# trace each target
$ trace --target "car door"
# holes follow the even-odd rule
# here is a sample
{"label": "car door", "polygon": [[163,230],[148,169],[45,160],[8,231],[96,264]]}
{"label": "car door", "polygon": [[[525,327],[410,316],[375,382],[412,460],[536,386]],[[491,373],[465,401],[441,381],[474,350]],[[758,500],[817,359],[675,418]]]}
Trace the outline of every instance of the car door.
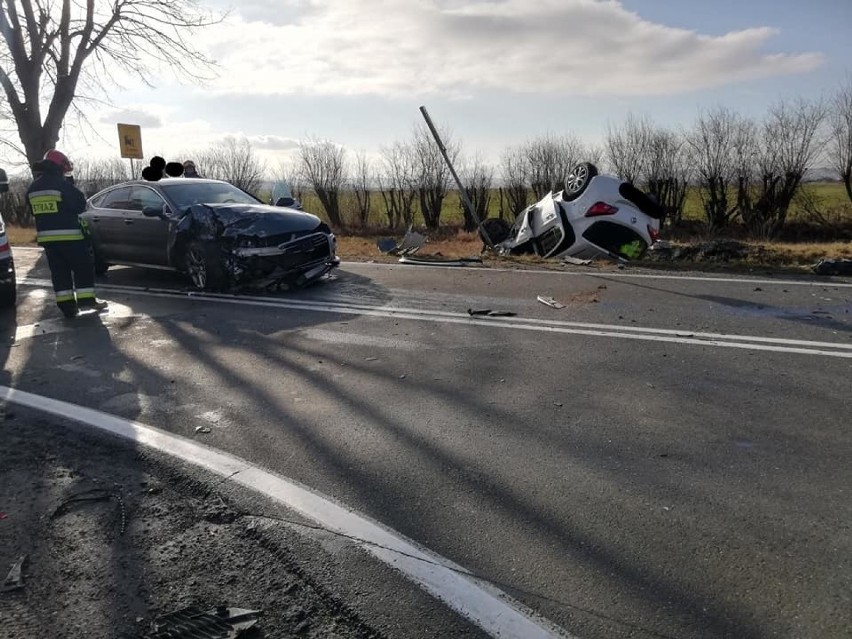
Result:
{"label": "car door", "polygon": [[106,261],[129,261],[125,237],[127,230],[124,221],[125,214],[130,198],[130,187],[119,187],[108,192],[92,201],[91,214],[87,216],[95,247],[99,257]]}
{"label": "car door", "polygon": [[170,221],[166,216],[152,216],[143,214],[146,209],[156,210],[162,213],[165,209],[166,202],[153,188],[142,185],[137,185],[132,187],[129,206],[124,221],[127,231],[128,242],[131,252],[133,262],[154,266],[168,266],[168,252]]}

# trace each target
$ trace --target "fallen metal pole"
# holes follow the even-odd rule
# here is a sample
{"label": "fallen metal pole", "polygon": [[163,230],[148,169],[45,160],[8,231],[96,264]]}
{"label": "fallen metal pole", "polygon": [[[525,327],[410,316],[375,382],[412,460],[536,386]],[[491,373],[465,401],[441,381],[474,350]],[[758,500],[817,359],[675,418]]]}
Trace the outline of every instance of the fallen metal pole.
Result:
{"label": "fallen metal pole", "polygon": [[438,132],[431,119],[425,106],[420,106],[419,108],[427,124],[456,183],[459,190],[459,194],[462,201],[475,221],[485,243],[489,248],[494,249],[494,244],[491,239],[478,216],[474,207],[453,166]]}

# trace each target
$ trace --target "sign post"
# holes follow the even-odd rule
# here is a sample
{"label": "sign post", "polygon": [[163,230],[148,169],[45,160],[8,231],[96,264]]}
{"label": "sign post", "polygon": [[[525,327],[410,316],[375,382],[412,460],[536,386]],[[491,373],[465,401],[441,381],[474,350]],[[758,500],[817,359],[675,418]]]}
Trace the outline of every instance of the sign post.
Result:
{"label": "sign post", "polygon": [[135,177],[134,172],[133,159],[144,159],[142,147],[141,134],[141,127],[137,125],[117,123],[121,158],[130,158],[131,180]]}

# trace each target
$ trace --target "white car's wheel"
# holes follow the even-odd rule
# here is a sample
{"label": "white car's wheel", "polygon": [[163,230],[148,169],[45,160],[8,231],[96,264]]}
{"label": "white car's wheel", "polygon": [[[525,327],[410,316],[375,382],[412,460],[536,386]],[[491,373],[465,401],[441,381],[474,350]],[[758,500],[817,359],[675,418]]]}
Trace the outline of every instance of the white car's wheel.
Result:
{"label": "white car's wheel", "polygon": [[570,201],[579,197],[585,190],[592,179],[598,175],[598,170],[592,163],[580,163],[574,167],[566,177],[564,183],[563,200]]}

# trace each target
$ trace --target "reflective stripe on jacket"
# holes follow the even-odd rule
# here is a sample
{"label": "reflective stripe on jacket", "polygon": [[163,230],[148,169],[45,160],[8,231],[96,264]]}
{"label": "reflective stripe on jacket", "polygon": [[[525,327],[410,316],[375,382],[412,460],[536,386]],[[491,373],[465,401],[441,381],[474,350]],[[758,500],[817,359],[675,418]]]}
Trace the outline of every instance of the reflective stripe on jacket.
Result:
{"label": "reflective stripe on jacket", "polygon": [[36,222],[37,240],[39,244],[67,241],[78,241],[84,239],[79,217],[86,207],[86,199],[82,192],[64,178],[60,169],[49,162],[43,162],[43,171],[34,181],[27,192],[27,199]]}

